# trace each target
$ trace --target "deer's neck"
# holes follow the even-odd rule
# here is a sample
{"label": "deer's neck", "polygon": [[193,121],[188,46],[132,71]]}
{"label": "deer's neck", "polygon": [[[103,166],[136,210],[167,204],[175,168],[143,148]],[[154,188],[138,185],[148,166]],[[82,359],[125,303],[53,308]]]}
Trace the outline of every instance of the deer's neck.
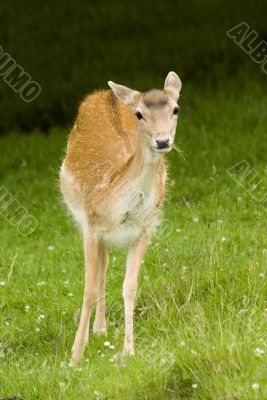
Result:
{"label": "deer's neck", "polygon": [[133,167],[136,172],[136,176],[143,176],[148,185],[148,186],[153,185],[156,174],[157,173],[161,155],[152,149],[150,148],[139,139],[137,150],[133,158],[132,163]]}

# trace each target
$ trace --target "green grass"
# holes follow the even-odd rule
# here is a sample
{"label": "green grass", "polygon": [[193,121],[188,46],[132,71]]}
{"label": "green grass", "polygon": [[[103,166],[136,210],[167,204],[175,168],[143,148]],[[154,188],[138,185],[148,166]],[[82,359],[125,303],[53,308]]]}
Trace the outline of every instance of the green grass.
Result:
{"label": "green grass", "polygon": [[[258,171],[260,177],[266,177],[266,156],[267,96],[260,87],[251,85],[241,89],[225,82],[218,92],[184,90],[181,104],[181,116],[176,140],[186,156],[184,161],[174,150],[169,156],[169,187],[164,214],[164,222],[147,252],[140,276],[140,283],[135,315],[135,342],[137,355],[124,363],[119,357],[112,362],[111,358],[123,348],[123,305],[121,290],[124,273],[125,251],[113,250],[107,279],[108,339],[91,336],[84,360],[78,368],[69,368],[70,351],[77,326],[78,309],[81,305],[83,285],[83,259],[80,234],[66,213],[60,199],[58,185],[58,171],[66,141],[66,131],[51,130],[47,136],[37,132],[29,136],[13,134],[1,138],[0,181],[38,221],[38,229],[30,236],[25,238],[1,215],[0,280],[6,283],[0,286],[1,309],[0,352],[0,399],[15,396],[25,400],[54,399],[219,399],[267,399],[266,361],[267,343],[267,292],[266,277],[267,245],[266,212],[262,203],[252,198],[247,181],[242,188],[226,173],[230,167],[243,160]],[[104,339],[115,345],[115,351],[103,347]]]}

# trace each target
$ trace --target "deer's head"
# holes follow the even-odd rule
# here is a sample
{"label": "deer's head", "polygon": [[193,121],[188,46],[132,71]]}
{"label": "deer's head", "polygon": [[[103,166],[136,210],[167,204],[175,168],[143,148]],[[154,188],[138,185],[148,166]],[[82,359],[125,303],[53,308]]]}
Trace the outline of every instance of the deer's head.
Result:
{"label": "deer's head", "polygon": [[179,108],[177,103],[182,84],[178,76],[175,72],[169,72],[166,78],[163,90],[153,89],[143,93],[137,91],[110,81],[108,83],[116,97],[126,105],[131,107],[138,121],[138,129],[142,143],[153,151],[158,152],[167,152],[171,150],[175,137]]}

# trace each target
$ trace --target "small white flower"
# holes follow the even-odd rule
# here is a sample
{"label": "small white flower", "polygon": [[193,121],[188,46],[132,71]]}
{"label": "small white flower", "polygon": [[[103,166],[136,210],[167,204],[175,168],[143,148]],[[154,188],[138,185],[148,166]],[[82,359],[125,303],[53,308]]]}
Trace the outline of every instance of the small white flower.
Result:
{"label": "small white flower", "polygon": [[37,286],[45,286],[47,283],[45,281],[41,281],[37,283]]}
{"label": "small white flower", "polygon": [[37,317],[37,322],[42,322],[40,321],[44,320],[45,316],[42,314]]}
{"label": "small white flower", "polygon": [[66,313],[66,311],[62,311],[62,315],[65,315]]}
{"label": "small white flower", "polygon": [[29,305],[25,305],[25,312],[28,312],[30,308]]}
{"label": "small white flower", "polygon": [[197,356],[198,353],[194,350],[191,350],[191,354],[195,356]]}
{"label": "small white flower", "polygon": [[6,282],[4,281],[0,281],[0,286],[5,286],[6,284]]}
{"label": "small white flower", "polygon": [[253,383],[252,385],[252,389],[257,390],[259,389],[259,383]]}
{"label": "small white flower", "polygon": [[181,229],[180,228],[176,228],[176,232],[179,233],[181,232]]}
{"label": "small white flower", "polygon": [[48,249],[49,251],[53,251],[54,250],[54,246],[50,245],[49,244]]}
{"label": "small white flower", "polygon": [[38,326],[35,330],[35,332],[38,332],[36,333],[40,332],[40,328]]}
{"label": "small white flower", "polygon": [[109,362],[113,363],[114,361],[112,357],[111,359],[110,357]]}
{"label": "small white flower", "polygon": [[98,391],[94,391],[95,396],[98,398],[100,398],[102,395],[102,393]]}
{"label": "small white flower", "polygon": [[223,236],[221,239],[222,242],[226,241],[226,237]]}
{"label": "small white flower", "polygon": [[68,294],[69,297],[73,297],[73,295],[71,292],[69,293]]}
{"label": "small white flower", "polygon": [[180,346],[184,347],[186,343],[184,342],[186,341],[181,341],[180,344]]}
{"label": "small white flower", "polygon": [[194,216],[193,218],[193,222],[198,223],[199,221],[199,217],[198,216]]}
{"label": "small white flower", "polygon": [[194,383],[193,385],[192,383],[192,388],[195,389],[198,387],[198,384]]}
{"label": "small white flower", "polygon": [[254,351],[254,352],[256,356],[260,356],[264,354],[264,350],[260,349],[261,348],[256,348]]}
{"label": "small white flower", "polygon": [[7,321],[5,321],[5,325],[8,326],[11,324]]}
{"label": "small white flower", "polygon": [[66,280],[62,283],[66,286],[69,285],[69,280]]}
{"label": "small white flower", "polygon": [[114,345],[110,345],[109,347],[112,351],[113,349],[114,351],[115,347]]}
{"label": "small white flower", "polygon": [[260,273],[259,275],[262,279],[264,277],[264,273]]}
{"label": "small white flower", "polygon": [[105,357],[105,354],[101,353],[100,357],[101,355],[101,357]]}
{"label": "small white flower", "polygon": [[64,390],[66,388],[66,384],[63,382],[61,382],[59,383],[60,389]]}
{"label": "small white flower", "polygon": [[110,347],[111,343],[109,341],[105,341],[104,343],[104,347]]}

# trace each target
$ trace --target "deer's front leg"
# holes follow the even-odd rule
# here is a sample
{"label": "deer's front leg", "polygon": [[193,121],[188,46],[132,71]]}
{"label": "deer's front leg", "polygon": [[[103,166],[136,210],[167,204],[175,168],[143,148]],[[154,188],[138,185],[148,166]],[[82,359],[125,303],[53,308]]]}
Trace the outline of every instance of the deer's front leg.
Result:
{"label": "deer's front leg", "polygon": [[76,335],[74,343],[72,349],[72,353],[71,364],[73,365],[80,361],[83,355],[86,343],[88,339],[89,321],[92,309],[96,301],[97,295],[97,286],[99,262],[99,238],[95,235],[90,233],[87,228],[84,232],[84,242],[85,264],[85,284],[84,291],[83,302],[79,325]]}
{"label": "deer's front leg", "polygon": [[139,270],[142,259],[149,240],[149,236],[144,235],[130,248],[127,256],[126,273],[123,285],[123,293],[125,312],[125,332],[124,349],[124,353],[131,355],[134,355],[134,348],[133,325],[133,320],[134,304],[137,291]]}

